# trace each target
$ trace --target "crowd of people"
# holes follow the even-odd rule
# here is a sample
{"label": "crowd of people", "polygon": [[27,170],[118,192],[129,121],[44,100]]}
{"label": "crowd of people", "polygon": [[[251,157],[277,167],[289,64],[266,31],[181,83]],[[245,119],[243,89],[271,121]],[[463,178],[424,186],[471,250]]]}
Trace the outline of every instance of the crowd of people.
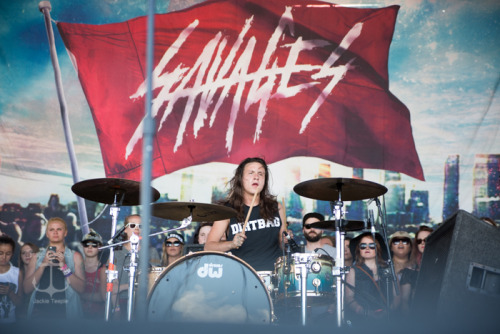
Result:
{"label": "crowd of people", "polygon": [[[13,322],[17,319],[40,319],[55,318],[78,319],[103,319],[108,292],[111,318],[125,320],[129,297],[129,278],[130,252],[133,246],[129,241],[114,249],[113,265],[116,275],[112,285],[107,283],[110,264],[99,248],[104,245],[103,238],[93,229],[80,240],[81,253],[67,246],[66,239],[71,230],[64,218],[55,216],[48,219],[44,233],[47,247],[41,248],[28,241],[18,250],[13,238],[4,233],[0,237],[0,322]],[[333,268],[337,257],[335,239],[324,235],[323,230],[310,225],[326,220],[322,214],[315,212],[305,214],[302,221],[302,233],[307,243],[300,248],[294,243],[292,231],[288,229],[285,209],[269,191],[269,171],[266,162],[260,158],[247,158],[238,166],[230,183],[230,190],[227,198],[219,204],[236,209],[237,216],[229,219],[200,223],[191,243],[200,246],[197,250],[229,253],[243,261],[257,272],[274,272],[274,285],[267,282],[271,295],[273,286],[278,286],[283,278],[276,275],[276,263],[285,263],[283,270],[289,273],[294,264],[290,253],[310,254],[309,258],[324,261]],[[382,321],[392,315],[409,316],[427,238],[433,232],[432,228],[422,225],[413,236],[405,231],[395,231],[387,242],[379,233],[371,232],[360,233],[356,236],[344,235],[344,268],[340,269],[345,275],[345,295],[344,306],[346,319],[353,322]],[[191,251],[181,233],[169,233],[164,236],[161,255],[153,246],[148,250],[150,268],[159,268],[158,272],[169,266],[175,266],[178,261]],[[321,312],[332,315],[333,320],[336,308],[330,269],[324,278],[319,270],[314,277],[322,284],[329,284],[330,291],[312,287],[313,295],[322,297]],[[126,241],[141,234],[141,217],[135,214],[126,217],[123,223],[122,241]],[[19,262],[16,267],[12,260],[17,250]]]}

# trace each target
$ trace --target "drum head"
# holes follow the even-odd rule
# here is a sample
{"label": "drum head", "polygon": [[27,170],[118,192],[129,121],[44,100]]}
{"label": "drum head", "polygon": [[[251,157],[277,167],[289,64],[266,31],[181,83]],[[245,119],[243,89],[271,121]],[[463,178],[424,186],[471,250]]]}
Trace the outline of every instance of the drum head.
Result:
{"label": "drum head", "polygon": [[156,321],[174,321],[236,323],[270,323],[272,318],[272,302],[265,286],[255,271],[243,261],[233,256],[217,252],[198,252],[186,256],[175,262],[160,275],[154,285],[148,297],[148,319]]}

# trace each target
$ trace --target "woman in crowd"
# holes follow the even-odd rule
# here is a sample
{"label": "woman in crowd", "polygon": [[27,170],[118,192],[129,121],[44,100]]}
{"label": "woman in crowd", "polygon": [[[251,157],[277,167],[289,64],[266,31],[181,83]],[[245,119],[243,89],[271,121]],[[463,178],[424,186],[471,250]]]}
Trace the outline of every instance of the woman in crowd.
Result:
{"label": "woman in crowd", "polygon": [[408,314],[411,301],[411,295],[416,282],[417,272],[415,269],[415,264],[411,261],[412,245],[411,237],[407,231],[397,231],[392,236],[389,243],[396,276],[400,285],[400,296],[401,301],[399,310],[404,314]]}
{"label": "woman in crowd", "polygon": [[90,229],[89,233],[84,236],[81,242],[83,247],[84,257],[85,279],[85,291],[81,295],[83,310],[85,318],[90,319],[104,319],[104,299],[101,293],[101,285],[106,285],[106,280],[102,280],[105,275],[105,268],[102,264],[98,248],[103,245],[102,237],[94,230]]}
{"label": "woman in crowd", "polygon": [[203,245],[206,243],[207,237],[213,225],[213,222],[202,222],[198,227],[194,235],[193,242],[193,244],[198,244]]}
{"label": "woman in crowd", "polygon": [[417,271],[419,270],[421,265],[422,257],[425,247],[427,237],[435,230],[425,225],[421,225],[415,235],[413,246],[413,250],[411,256],[411,261],[416,264]]}
{"label": "woman in crowd", "polygon": [[[39,247],[37,245],[28,242],[23,245],[20,249],[19,257],[20,261],[19,269],[22,273],[24,278],[26,276],[26,272],[28,268],[29,264],[32,259],[36,259],[37,255],[39,251]],[[27,314],[28,306],[31,294],[24,296],[22,304],[17,308],[16,315],[18,319],[26,318]]]}
{"label": "woman in crowd", "polygon": [[35,319],[64,318],[81,319],[83,313],[79,294],[84,292],[85,286],[83,259],[81,254],[66,247],[64,240],[67,234],[66,222],[62,218],[54,217],[47,222],[46,236],[49,242],[48,248],[39,252],[37,258],[33,258],[29,263],[24,282],[24,291],[28,294],[34,292],[31,296],[28,308],[28,318]]}
{"label": "woman in crowd", "polygon": [[182,257],[184,244],[184,239],[182,235],[177,233],[171,233],[166,236],[163,246],[163,249],[161,262],[163,267],[165,267],[171,264]]}
{"label": "woman in crowd", "polygon": [[357,321],[381,318],[387,314],[388,310],[396,308],[399,304],[399,297],[395,295],[394,285],[388,285],[394,287],[388,290],[387,280],[391,278],[385,261],[385,257],[380,244],[384,242],[381,236],[377,233],[374,241],[372,233],[365,233],[351,240],[350,246],[351,251],[355,256],[355,264],[348,273],[346,279],[345,304],[352,320]]}

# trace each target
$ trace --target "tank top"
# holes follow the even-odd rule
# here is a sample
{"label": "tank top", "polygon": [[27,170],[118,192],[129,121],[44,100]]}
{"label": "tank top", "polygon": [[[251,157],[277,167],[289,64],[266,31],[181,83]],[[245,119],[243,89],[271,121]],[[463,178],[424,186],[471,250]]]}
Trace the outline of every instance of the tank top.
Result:
{"label": "tank top", "polygon": [[[270,271],[274,269],[274,264],[277,258],[281,256],[281,252],[279,241],[279,235],[282,222],[277,211],[272,220],[264,220],[260,214],[260,206],[255,206],[252,210],[248,223],[245,230],[246,236],[246,240],[240,248],[231,250],[231,253],[244,261],[257,271]],[[227,240],[233,240],[235,234],[241,232],[244,222],[238,222],[236,218],[231,218],[229,224]],[[249,207],[244,204],[244,218],[248,214]]]}

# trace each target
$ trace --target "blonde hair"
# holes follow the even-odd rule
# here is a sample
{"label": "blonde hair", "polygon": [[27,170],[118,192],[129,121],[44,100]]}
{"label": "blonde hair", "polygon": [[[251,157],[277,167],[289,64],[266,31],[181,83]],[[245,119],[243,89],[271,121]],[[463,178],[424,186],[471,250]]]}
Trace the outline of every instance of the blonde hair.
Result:
{"label": "blonde hair", "polygon": [[47,223],[47,229],[49,225],[54,222],[60,222],[64,227],[66,231],[68,230],[66,221],[62,218],[58,217],[53,217],[49,219]]}

